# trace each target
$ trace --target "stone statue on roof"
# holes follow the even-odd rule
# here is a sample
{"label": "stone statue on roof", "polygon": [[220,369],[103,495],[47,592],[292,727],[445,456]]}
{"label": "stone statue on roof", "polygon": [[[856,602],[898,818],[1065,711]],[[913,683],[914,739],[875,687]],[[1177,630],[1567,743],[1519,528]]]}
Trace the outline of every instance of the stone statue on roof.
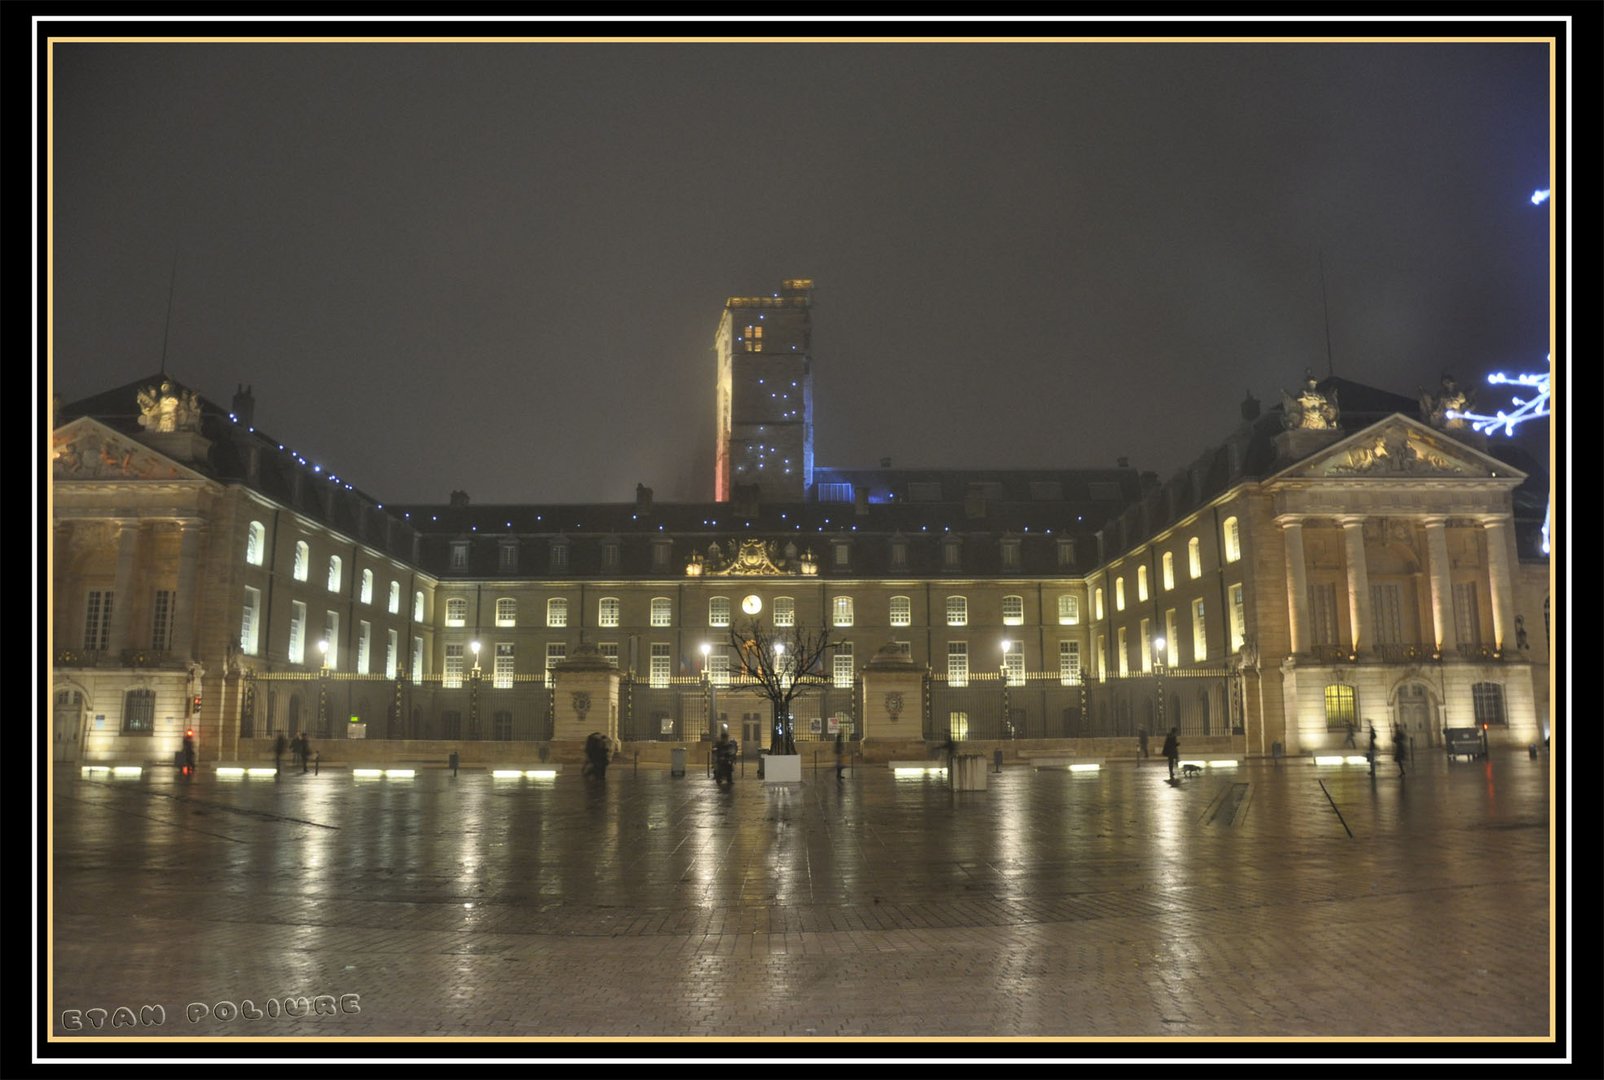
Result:
{"label": "stone statue on roof", "polygon": [[198,430],[202,414],[198,392],[178,389],[170,380],[163,379],[159,387],[145,387],[135,393],[140,410],[139,422],[148,432],[167,433]]}
{"label": "stone statue on roof", "polygon": [[1422,420],[1439,430],[1448,431],[1460,431],[1468,429],[1470,425],[1463,414],[1474,409],[1474,395],[1461,389],[1451,374],[1442,375],[1440,394],[1433,394],[1423,388],[1419,388],[1420,415]]}
{"label": "stone statue on roof", "polygon": [[1304,387],[1294,396],[1282,391],[1283,405],[1283,424],[1286,429],[1317,430],[1336,430],[1339,413],[1336,389],[1327,393],[1319,390],[1317,381],[1311,372],[1307,372]]}

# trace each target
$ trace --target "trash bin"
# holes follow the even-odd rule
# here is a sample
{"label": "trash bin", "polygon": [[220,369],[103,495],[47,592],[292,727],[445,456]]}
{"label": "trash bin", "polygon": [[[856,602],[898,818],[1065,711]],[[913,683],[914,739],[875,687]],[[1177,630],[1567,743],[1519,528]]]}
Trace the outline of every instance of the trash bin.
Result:
{"label": "trash bin", "polygon": [[686,775],[687,750],[685,747],[672,747],[671,752],[671,775],[676,777]]}

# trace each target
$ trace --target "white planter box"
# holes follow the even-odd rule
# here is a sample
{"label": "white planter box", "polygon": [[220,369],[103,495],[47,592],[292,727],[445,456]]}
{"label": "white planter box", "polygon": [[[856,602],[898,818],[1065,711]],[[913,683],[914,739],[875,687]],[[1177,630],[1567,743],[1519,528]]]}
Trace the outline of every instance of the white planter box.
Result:
{"label": "white planter box", "polygon": [[781,755],[765,754],[763,758],[765,783],[800,783],[802,779],[801,755]]}

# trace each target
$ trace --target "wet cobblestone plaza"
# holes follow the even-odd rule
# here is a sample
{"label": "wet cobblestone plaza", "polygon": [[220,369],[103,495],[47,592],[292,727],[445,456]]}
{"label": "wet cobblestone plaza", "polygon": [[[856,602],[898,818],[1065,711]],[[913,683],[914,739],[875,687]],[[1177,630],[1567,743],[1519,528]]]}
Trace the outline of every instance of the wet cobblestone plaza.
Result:
{"label": "wet cobblestone plaza", "polygon": [[[1547,1037],[1550,1033],[1549,760],[1520,754],[1471,763],[1421,757],[1403,780],[1388,760],[1373,781],[1364,767],[1254,762],[1169,784],[1163,762],[1111,763],[1096,774],[1008,767],[982,792],[951,793],[941,778],[900,778],[884,767],[806,770],[803,785],[761,785],[750,767],[723,791],[694,766],[686,777],[616,765],[600,784],[569,771],[553,779],[496,780],[484,771],[421,769],[413,779],[359,780],[347,769],[235,779],[149,768],[132,780],[58,767],[54,775],[52,1025],[58,1035],[95,1036],[91,1024],[65,1029],[67,1011],[162,1005],[164,1023],[99,1029],[102,1036],[994,1037],[1092,1036]],[[333,1012],[287,1016],[277,1002],[324,994],[341,1003]],[[191,1002],[208,1005],[198,1023],[185,1014]]]}

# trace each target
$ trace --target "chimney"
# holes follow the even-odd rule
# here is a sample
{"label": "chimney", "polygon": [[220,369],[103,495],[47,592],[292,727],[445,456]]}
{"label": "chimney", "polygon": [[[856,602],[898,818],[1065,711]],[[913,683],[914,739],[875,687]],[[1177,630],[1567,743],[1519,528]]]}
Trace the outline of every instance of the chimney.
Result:
{"label": "chimney", "polygon": [[239,423],[248,426],[253,425],[254,411],[254,398],[251,386],[237,384],[237,390],[232,400],[231,411]]}
{"label": "chimney", "polygon": [[855,514],[859,517],[866,517],[869,513],[869,491],[867,487],[859,487],[855,489]]}
{"label": "chimney", "polygon": [[460,490],[454,490],[450,493],[449,504],[453,508],[469,506],[469,496],[467,492]]}
{"label": "chimney", "polygon": [[642,483],[637,483],[635,500],[636,514],[649,512],[652,508],[653,500],[653,490]]}

